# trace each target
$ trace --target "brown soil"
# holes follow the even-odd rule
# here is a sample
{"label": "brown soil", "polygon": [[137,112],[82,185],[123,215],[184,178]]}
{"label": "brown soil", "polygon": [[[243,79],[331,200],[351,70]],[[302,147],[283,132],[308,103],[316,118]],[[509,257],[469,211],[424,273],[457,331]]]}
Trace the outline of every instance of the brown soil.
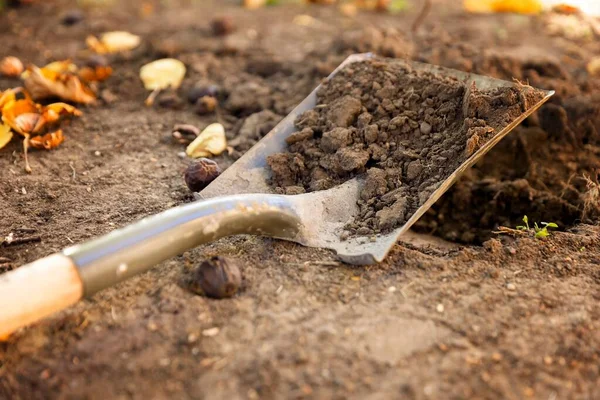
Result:
{"label": "brown soil", "polygon": [[288,138],[289,152],[270,155],[267,161],[273,173],[273,182],[281,193],[295,193],[328,189],[358,175],[367,175],[358,203],[360,210],[356,220],[347,227],[349,234],[367,235],[389,231],[404,224],[441,184],[466,160],[529,107],[537,103],[544,97],[544,93],[525,86],[480,90],[474,84],[470,86],[453,78],[413,70],[408,64],[392,59],[376,59],[347,66],[324,84],[317,95],[317,107],[302,114],[295,120],[298,131]]}
{"label": "brown soil", "polygon": [[[352,51],[371,51],[524,82],[558,92],[551,103],[507,137],[460,181],[419,223],[422,230],[469,243],[484,241],[499,224],[515,226],[525,213],[533,221],[556,221],[563,231],[546,238],[498,236],[482,247],[423,241],[398,244],[382,265],[360,268],[337,264],[332,253],[275,240],[251,237],[230,238],[188,252],[19,333],[0,345],[0,399],[215,398],[374,398],[600,399],[600,285],[600,234],[596,185],[600,166],[600,80],[586,72],[587,62],[600,51],[592,25],[574,15],[578,32],[556,37],[557,14],[534,17],[504,15],[472,16],[462,13],[453,2],[437,2],[419,33],[411,37],[408,30],[419,11],[419,4],[399,15],[361,13],[359,19],[346,18],[333,7],[279,6],[249,12],[225,1],[115,2],[112,8],[83,9],[84,20],[68,26],[60,23],[76,2],[47,1],[0,14],[0,51],[40,65],[68,57],[82,63],[85,36],[122,28],[145,37],[141,49],[111,62],[116,74],[101,86],[103,101],[83,109],[85,115],[63,126],[66,140],[56,151],[31,151],[30,159],[34,172],[26,175],[18,140],[0,151],[0,235],[26,241],[0,244],[0,268],[5,271],[191,199],[181,175],[190,161],[177,156],[185,147],[170,140],[173,125],[187,123],[202,128],[220,119],[232,140],[243,132],[252,138],[236,143],[233,153],[215,159],[225,169],[278,118],[284,116]],[[203,259],[218,255],[236,258],[244,275],[239,293],[232,299],[217,300],[195,295],[187,289],[186,281]],[[189,69],[181,90],[164,94],[154,109],[142,106],[147,94],[137,76],[140,65],[168,54],[184,61]],[[186,98],[192,86],[209,83],[220,86],[218,115],[197,116]],[[214,36],[210,20],[221,15],[230,16],[237,29],[228,36]],[[19,80],[0,78],[0,89],[18,86]],[[309,27],[293,21],[298,14],[311,14]]]}

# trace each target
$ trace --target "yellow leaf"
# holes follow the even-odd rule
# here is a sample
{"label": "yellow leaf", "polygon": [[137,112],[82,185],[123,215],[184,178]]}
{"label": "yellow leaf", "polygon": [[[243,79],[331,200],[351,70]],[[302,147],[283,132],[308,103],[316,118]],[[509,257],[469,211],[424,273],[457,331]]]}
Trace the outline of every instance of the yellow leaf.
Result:
{"label": "yellow leaf", "polygon": [[199,136],[191,143],[190,143],[186,149],[186,154],[193,158],[207,157],[219,155],[225,151],[227,147],[225,132],[223,125],[218,123],[214,123],[205,128]]}
{"label": "yellow leaf", "polygon": [[170,87],[175,89],[179,87],[186,73],[186,67],[181,61],[170,58],[156,60],[143,66],[140,68],[140,77],[143,82],[146,89],[149,90],[161,90]]}
{"label": "yellow leaf", "polygon": [[506,12],[511,12],[525,14],[536,14],[542,11],[543,6],[540,0],[464,0],[464,8],[470,12],[483,13]]}
{"label": "yellow leaf", "polygon": [[138,36],[125,31],[115,31],[102,34],[99,39],[94,36],[89,36],[86,40],[87,45],[95,52],[101,54],[122,52],[134,49],[141,43],[141,38]]}
{"label": "yellow leaf", "polygon": [[0,124],[0,150],[4,147],[9,143],[13,136],[10,126],[9,126],[5,124]]}

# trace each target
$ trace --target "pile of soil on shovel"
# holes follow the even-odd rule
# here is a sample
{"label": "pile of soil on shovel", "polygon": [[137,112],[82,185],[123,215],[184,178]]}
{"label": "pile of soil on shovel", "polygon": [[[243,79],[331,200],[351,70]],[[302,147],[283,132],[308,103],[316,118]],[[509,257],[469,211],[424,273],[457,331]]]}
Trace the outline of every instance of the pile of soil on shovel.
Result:
{"label": "pile of soil on shovel", "polygon": [[272,180],[279,192],[291,194],[328,189],[356,176],[366,174],[366,179],[358,203],[361,210],[355,221],[346,227],[350,234],[367,235],[389,231],[404,224],[413,214],[457,168],[503,128],[544,97],[544,92],[522,85],[485,90],[442,74],[413,70],[410,65],[396,60],[379,58],[349,65],[324,84],[318,93],[317,107],[302,114],[295,120],[298,131],[288,138],[289,152],[279,153],[267,158],[273,174]]}

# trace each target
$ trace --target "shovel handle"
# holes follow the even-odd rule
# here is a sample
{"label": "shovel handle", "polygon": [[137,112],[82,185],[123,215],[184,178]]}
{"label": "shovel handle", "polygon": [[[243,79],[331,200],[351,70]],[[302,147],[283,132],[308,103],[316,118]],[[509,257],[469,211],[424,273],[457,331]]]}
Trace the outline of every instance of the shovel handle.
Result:
{"label": "shovel handle", "polygon": [[0,327],[0,339],[20,328],[72,305],[76,303],[83,297],[83,286],[75,265],[69,258],[61,254],[54,254],[21,267],[11,272],[0,275]]}
{"label": "shovel handle", "polygon": [[21,267],[13,271],[0,275],[0,339],[27,325],[76,303],[81,299],[145,271],[158,263],[199,245],[227,236],[238,234],[255,234],[291,240],[299,239],[301,222],[294,209],[292,201],[286,196],[262,194],[226,196],[192,203],[171,209],[147,218],[88,242],[65,249],[62,253],[52,255]]}

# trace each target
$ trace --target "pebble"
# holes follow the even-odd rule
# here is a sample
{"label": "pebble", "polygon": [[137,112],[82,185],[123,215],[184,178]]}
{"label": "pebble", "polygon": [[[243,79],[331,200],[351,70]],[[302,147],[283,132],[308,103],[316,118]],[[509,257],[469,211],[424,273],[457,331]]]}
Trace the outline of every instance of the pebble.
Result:
{"label": "pebble", "polygon": [[212,328],[208,329],[202,331],[202,335],[206,337],[213,337],[217,335],[220,331],[221,330],[217,327]]}
{"label": "pebble", "polygon": [[511,291],[515,291],[516,289],[516,285],[512,283],[508,283],[506,286],[507,289]]}
{"label": "pebble", "polygon": [[445,309],[444,305],[440,303],[436,307],[436,311],[439,313],[443,313]]}
{"label": "pebble", "polygon": [[421,133],[425,135],[429,135],[431,133],[432,127],[429,123],[425,122],[422,122],[420,125],[420,129]]}

